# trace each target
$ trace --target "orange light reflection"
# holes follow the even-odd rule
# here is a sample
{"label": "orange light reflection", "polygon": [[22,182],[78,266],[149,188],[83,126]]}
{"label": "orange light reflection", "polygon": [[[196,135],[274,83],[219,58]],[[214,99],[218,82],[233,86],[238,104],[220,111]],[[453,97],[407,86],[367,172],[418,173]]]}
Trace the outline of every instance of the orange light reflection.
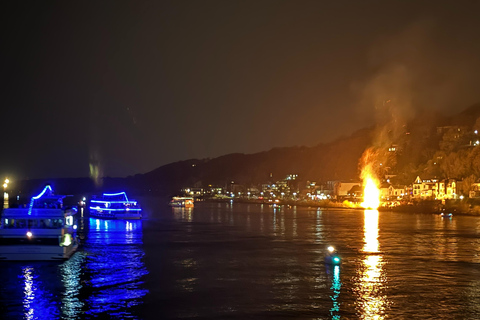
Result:
{"label": "orange light reflection", "polygon": [[382,257],[379,253],[379,243],[378,239],[379,231],[378,227],[379,219],[379,214],[378,210],[365,210],[364,215],[364,244],[363,251],[367,254],[362,262],[359,272],[359,286],[357,291],[359,295],[357,306],[361,319],[375,319],[377,320],[385,318],[385,311],[387,303],[387,298],[383,291],[385,279],[385,275],[382,267],[383,263]]}

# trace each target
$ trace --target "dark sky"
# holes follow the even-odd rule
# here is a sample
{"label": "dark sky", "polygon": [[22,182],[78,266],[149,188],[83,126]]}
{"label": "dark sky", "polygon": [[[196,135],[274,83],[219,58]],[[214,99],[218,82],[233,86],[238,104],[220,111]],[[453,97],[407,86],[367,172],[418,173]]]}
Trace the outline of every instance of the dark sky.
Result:
{"label": "dark sky", "polygon": [[2,149],[0,160],[0,174],[14,179],[70,177],[82,177],[94,174],[119,177],[147,172],[167,163],[194,158],[211,158],[234,152],[252,153],[296,145],[312,146],[338,138],[375,123],[375,111],[381,101],[391,99],[410,117],[421,107],[448,113],[457,112],[480,100],[480,6],[478,1],[233,1],[70,1],[52,2],[48,1],[16,2],[1,9]]}

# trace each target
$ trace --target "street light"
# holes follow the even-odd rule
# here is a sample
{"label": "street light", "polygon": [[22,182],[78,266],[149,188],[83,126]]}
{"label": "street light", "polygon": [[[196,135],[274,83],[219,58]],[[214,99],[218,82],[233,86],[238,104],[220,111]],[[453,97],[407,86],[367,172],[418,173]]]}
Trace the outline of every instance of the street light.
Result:
{"label": "street light", "polygon": [[3,185],[4,189],[4,201],[3,208],[8,208],[9,206],[9,196],[7,192],[8,183],[10,182],[8,178],[6,178]]}

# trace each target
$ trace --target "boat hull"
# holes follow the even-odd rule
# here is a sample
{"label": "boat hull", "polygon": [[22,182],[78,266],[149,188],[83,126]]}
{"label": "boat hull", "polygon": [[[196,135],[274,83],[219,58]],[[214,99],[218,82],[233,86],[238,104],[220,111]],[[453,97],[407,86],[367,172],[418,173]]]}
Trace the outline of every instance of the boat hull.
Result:
{"label": "boat hull", "polygon": [[105,212],[100,212],[90,210],[90,217],[93,218],[99,219],[114,220],[137,220],[142,219],[142,215],[140,214],[131,213],[125,212],[116,212],[113,214]]}

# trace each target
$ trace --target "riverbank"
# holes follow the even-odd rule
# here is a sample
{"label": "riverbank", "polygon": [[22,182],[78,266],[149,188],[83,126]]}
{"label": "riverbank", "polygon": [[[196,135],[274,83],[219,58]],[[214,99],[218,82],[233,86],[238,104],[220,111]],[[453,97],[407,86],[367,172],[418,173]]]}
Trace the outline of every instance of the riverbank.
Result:
{"label": "riverbank", "polygon": [[[476,205],[466,201],[459,200],[449,201],[444,204],[440,201],[428,200],[418,201],[405,204],[401,204],[393,206],[382,206],[377,209],[380,211],[403,212],[410,213],[437,213],[435,214],[447,213],[476,216],[480,216],[480,205]],[[360,203],[351,202],[346,200],[342,202],[329,200],[314,201],[300,200],[282,200],[278,199],[274,201],[265,199],[251,199],[243,198],[227,199],[210,198],[206,199],[201,199],[201,201],[214,202],[229,202],[259,204],[277,206],[294,206],[318,208],[325,210],[343,210],[347,209],[352,210],[364,210],[364,208],[360,206]]]}

